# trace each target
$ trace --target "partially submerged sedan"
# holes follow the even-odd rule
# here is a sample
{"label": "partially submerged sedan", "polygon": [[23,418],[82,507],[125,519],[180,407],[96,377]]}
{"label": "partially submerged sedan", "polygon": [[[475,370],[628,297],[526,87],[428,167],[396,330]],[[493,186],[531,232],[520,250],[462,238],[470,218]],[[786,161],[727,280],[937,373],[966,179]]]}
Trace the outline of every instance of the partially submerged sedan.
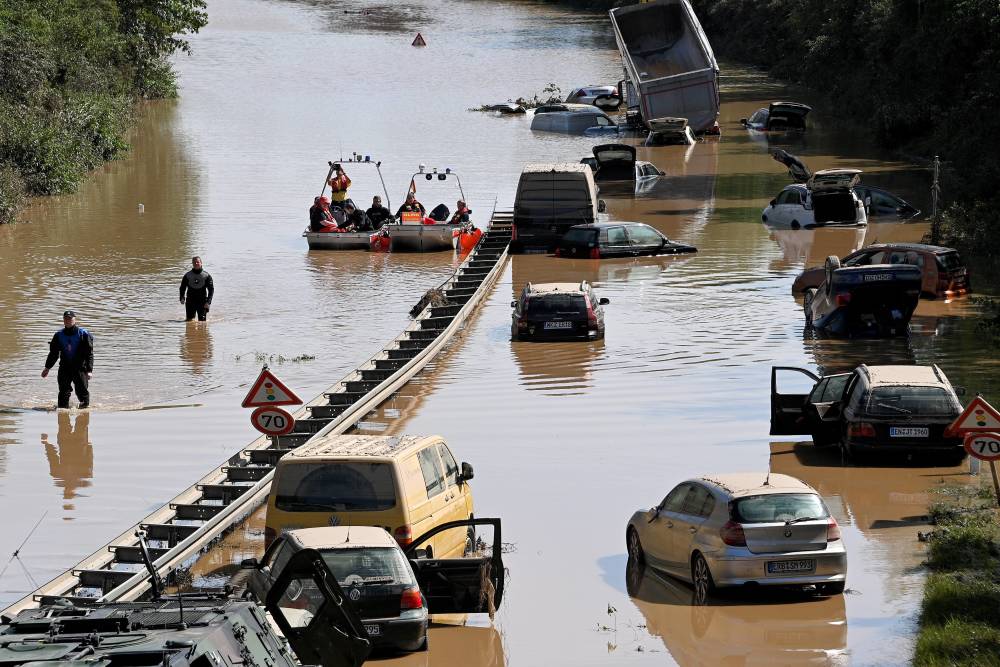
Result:
{"label": "partially submerged sedan", "polygon": [[556,257],[600,259],[605,258],[694,253],[698,251],[696,247],[673,241],[654,228],[643,223],[627,222],[609,222],[573,226],[561,240],[555,250]]}
{"label": "partially submerged sedan", "polygon": [[599,183],[634,182],[638,184],[653,181],[666,174],[650,162],[637,160],[635,147],[625,144],[601,144],[592,149],[593,155],[582,158],[580,162],[591,167],[594,174],[594,180]]}
{"label": "partially submerged sedan", "polygon": [[837,256],[829,256],[826,261],[824,281],[816,288],[810,288],[805,291],[803,308],[805,314],[806,326],[839,336],[863,336],[884,337],[908,335],[908,324],[919,301],[921,278],[919,267],[908,265],[889,265],[883,264],[842,268]]}
{"label": "partially submerged sedan", "polygon": [[818,171],[809,178],[806,184],[793,184],[785,187],[762,212],[762,220],[771,227],[795,229],[825,226],[867,226],[867,215],[863,202],[855,193],[854,188],[860,181],[861,169],[831,169]]}
{"label": "partially submerged sedan", "polygon": [[767,108],[760,108],[749,117],[740,119],[740,123],[748,129],[760,131],[776,131],[805,130],[805,118],[813,109],[807,105],[797,102],[772,102]]}
{"label": "partially submerged sedan", "polygon": [[736,473],[693,478],[679,484],[655,507],[635,512],[626,526],[626,544],[629,557],[693,584],[697,598],[703,600],[718,587],[749,585],[784,586],[816,586],[820,594],[833,595],[843,593],[846,584],[847,558],[839,527],[816,490],[796,478],[778,473]]}
{"label": "partially submerged sedan", "polygon": [[[919,243],[887,243],[870,245],[851,253],[840,260],[840,267],[868,266],[878,264],[900,265],[904,264],[918,266],[922,275],[921,296],[927,298],[950,298],[968,293],[971,289],[968,271],[956,249]],[[792,288],[794,293],[803,293],[810,288],[818,288],[825,278],[826,268],[821,266],[806,269],[794,280]]]}
{"label": "partially submerged sedan", "polygon": [[[847,457],[882,453],[899,455],[930,454],[943,456],[951,462],[958,462],[964,457],[963,438],[946,436],[947,428],[963,411],[955,389],[938,366],[874,366],[860,365],[852,372],[820,377],[805,369],[790,367],[771,367],[771,435],[791,435],[810,434],[815,445],[839,445]],[[814,385],[808,393],[780,393],[778,377],[783,377],[782,386],[788,386],[788,376],[801,381],[803,375]]]}

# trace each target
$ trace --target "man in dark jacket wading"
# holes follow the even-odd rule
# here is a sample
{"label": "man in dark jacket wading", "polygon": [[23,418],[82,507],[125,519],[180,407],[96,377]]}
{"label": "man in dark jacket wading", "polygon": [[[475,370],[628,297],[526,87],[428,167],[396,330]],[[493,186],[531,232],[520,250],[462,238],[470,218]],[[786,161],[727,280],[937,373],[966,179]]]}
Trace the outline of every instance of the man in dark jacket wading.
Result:
{"label": "man in dark jacket wading", "polygon": [[80,409],[88,408],[90,395],[88,385],[93,369],[93,337],[86,329],[77,326],[75,312],[67,309],[63,316],[64,328],[55,334],[50,343],[50,349],[41,377],[45,378],[58,359],[59,367],[57,375],[58,385],[58,408],[68,408],[70,395],[75,387]]}
{"label": "man in dark jacket wading", "polygon": [[192,260],[192,269],[183,276],[180,286],[180,303],[186,306],[186,320],[193,320],[196,313],[199,321],[205,321],[214,295],[214,284],[211,275],[203,270],[202,259],[196,255]]}

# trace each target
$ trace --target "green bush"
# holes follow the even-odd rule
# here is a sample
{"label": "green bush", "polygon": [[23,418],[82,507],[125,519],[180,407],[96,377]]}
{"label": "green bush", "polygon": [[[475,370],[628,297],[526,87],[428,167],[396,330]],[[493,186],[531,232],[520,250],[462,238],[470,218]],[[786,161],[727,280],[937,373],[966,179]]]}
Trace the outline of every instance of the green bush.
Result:
{"label": "green bush", "polygon": [[924,628],[918,638],[913,665],[919,667],[1000,667],[1000,630],[994,624],[971,622],[957,618],[946,619],[943,624]]}
{"label": "green bush", "polygon": [[12,165],[0,163],[0,224],[13,222],[17,211],[23,204],[26,197],[25,186],[18,172]]}

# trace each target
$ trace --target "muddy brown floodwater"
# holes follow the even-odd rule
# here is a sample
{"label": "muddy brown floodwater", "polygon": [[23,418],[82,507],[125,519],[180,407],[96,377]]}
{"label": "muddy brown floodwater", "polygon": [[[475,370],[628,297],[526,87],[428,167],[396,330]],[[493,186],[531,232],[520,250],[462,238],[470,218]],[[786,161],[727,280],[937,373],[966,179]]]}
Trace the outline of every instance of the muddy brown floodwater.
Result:
{"label": "muddy brown floodwater", "polygon": [[[429,653],[399,659],[399,663],[444,665],[775,664],[906,664],[924,577],[916,534],[931,488],[944,479],[967,479],[962,468],[851,467],[807,442],[773,441],[767,436],[769,366],[799,365],[828,372],[867,363],[938,363],[954,382],[989,395],[997,385],[996,355],[981,352],[969,301],[921,303],[908,340],[835,342],[804,334],[801,308],[789,288],[798,270],[876,240],[918,240],[925,224],[874,223],[865,230],[771,231],[760,223],[760,210],[788,180],[766,151],[777,145],[803,157],[811,167],[860,166],[871,184],[886,186],[926,210],[929,177],[910,165],[889,160],[834,120],[837,110],[817,108],[808,132],[797,139],[750,137],[737,121],[776,97],[811,98],[728,64],[723,69],[722,141],[638,151],[668,175],[636,192],[604,192],[613,218],[643,221],[701,250],[693,256],[597,262],[519,255],[463,333],[425,374],[364,420],[364,433],[442,433],[460,458],[475,465],[476,515],[503,517],[510,582],[496,622],[472,618],[468,627],[434,627]],[[392,204],[397,206],[418,163],[459,171],[476,220],[485,221],[496,199],[509,206],[523,162],[577,160],[602,140],[530,133],[529,120],[466,112],[467,107],[541,90],[549,82],[572,86],[617,81],[621,69],[605,15],[574,14],[534,3],[462,0],[383,3],[361,16],[362,2],[210,0],[210,24],[192,41],[194,55],[177,59],[181,98],[147,106],[128,159],[100,169],[77,194],[35,203],[21,224],[0,228],[0,515],[0,554],[11,554],[41,517],[41,525],[0,580],[0,604],[7,604],[68,567],[252,440],[246,412],[237,405],[264,358],[302,396],[316,395],[405,327],[408,307],[454,268],[453,256],[309,252],[299,235],[328,160],[356,151],[382,160]],[[799,476],[819,489],[842,525],[850,560],[849,594],[822,600],[777,595],[727,596],[693,608],[689,587],[647,572],[626,572],[624,523],[635,509],[652,506],[680,479],[706,472],[769,469]],[[580,344],[510,343],[510,302],[527,281],[585,280],[609,298],[606,341]],[[92,411],[54,413],[55,382],[39,378],[47,342],[69,306],[97,338]],[[208,325],[183,323],[176,286],[192,254],[201,254],[218,287]],[[261,546],[260,513],[194,566],[195,581],[215,584]],[[453,202],[458,192],[418,180],[423,203]],[[361,202],[378,192],[372,175],[355,169],[353,195]],[[430,46],[416,50],[408,44],[419,29]]]}

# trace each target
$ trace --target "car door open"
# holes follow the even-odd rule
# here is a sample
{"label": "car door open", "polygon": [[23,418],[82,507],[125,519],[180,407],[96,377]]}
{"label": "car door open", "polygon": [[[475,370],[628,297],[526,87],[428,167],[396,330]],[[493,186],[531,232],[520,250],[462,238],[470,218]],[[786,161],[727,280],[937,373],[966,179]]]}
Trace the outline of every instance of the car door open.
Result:
{"label": "car door open", "polygon": [[778,373],[798,373],[811,379],[814,385],[820,381],[820,377],[804,369],[793,367],[771,367],[771,422],[770,435],[792,435],[807,434],[811,432],[804,410],[811,391],[806,393],[782,394],[778,393],[777,384]]}
{"label": "car door open", "polygon": [[817,383],[807,399],[804,408],[804,425],[812,435],[814,443],[818,445],[833,444],[839,441],[842,422],[843,397],[845,390],[852,373],[842,373],[825,376]]}
{"label": "car door open", "polygon": [[[501,554],[501,520],[497,518],[477,518],[444,523],[417,537],[405,550],[431,614],[468,613],[491,613],[500,607],[504,585],[504,570]],[[463,530],[470,536],[470,547],[466,556],[458,558],[420,558],[418,551],[430,538],[445,530]],[[487,545],[477,535],[476,526],[492,526],[492,541]]]}
{"label": "car door open", "polygon": [[363,664],[371,649],[370,641],[359,617],[350,606],[336,580],[317,551],[313,549],[305,549],[295,554],[277,576],[277,580],[268,592],[265,605],[302,664],[326,667],[358,667]]}

